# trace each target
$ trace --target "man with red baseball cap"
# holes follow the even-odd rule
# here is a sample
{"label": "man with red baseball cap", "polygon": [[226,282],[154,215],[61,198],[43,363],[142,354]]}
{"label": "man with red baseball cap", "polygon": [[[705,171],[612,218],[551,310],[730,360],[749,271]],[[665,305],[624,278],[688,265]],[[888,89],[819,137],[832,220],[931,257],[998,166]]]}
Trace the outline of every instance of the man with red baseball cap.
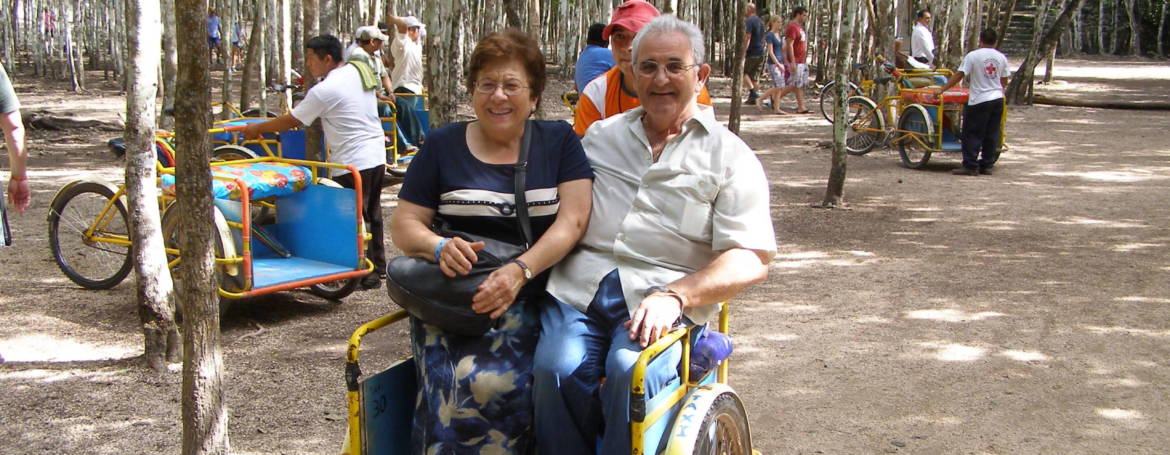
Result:
{"label": "man with red baseball cap", "polygon": [[[574,121],[574,129],[579,136],[583,136],[590,125],[599,120],[610,117],[642,105],[634,92],[633,81],[632,43],[634,38],[643,25],[661,14],[652,3],[641,0],[630,0],[614,9],[611,21],[603,31],[602,38],[608,40],[616,66],[587,84],[581,92]],[[696,101],[700,104],[713,105],[705,86]]]}

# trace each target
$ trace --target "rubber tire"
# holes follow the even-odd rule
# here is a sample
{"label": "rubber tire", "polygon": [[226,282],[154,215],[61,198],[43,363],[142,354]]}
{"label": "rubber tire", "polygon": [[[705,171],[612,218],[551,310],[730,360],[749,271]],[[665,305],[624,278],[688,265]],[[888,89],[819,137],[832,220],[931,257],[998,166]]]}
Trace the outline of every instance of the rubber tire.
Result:
{"label": "rubber tire", "polygon": [[[163,213],[161,222],[164,245],[168,248],[179,249],[177,231],[179,221],[177,211],[173,210],[175,205],[171,204]],[[216,279],[218,296],[218,287],[225,286],[230,291],[237,292],[243,288],[242,277],[233,277],[222,271],[217,266],[213,265],[217,269],[213,272]],[[214,240],[214,253],[217,258],[224,258],[223,232],[213,232],[212,236]],[[219,311],[221,318],[233,304],[232,300],[219,296]],[[172,276],[176,280],[180,279],[177,270],[172,270]],[[174,260],[174,256],[167,254],[167,262]],[[216,224],[212,223],[213,228],[219,229]],[[212,210],[218,212],[217,207]],[[175,311],[179,311],[178,306]]]}
{"label": "rubber tire", "polygon": [[[903,111],[899,120],[898,130],[910,131],[914,133],[902,133],[921,135],[924,143],[929,144],[934,142],[933,124],[926,109],[922,105],[912,104]],[[929,148],[924,148],[916,141],[906,137],[898,142],[899,154],[903,163],[907,168],[914,169],[920,168],[928,162],[932,152]]]}
{"label": "rubber tire", "polygon": [[339,301],[353,293],[357,288],[361,280],[360,278],[352,278],[354,279],[341,280],[332,282],[316,284],[309,287],[309,290],[312,294],[328,300]]}
{"label": "rubber tire", "polygon": [[699,428],[698,439],[694,447],[693,455],[752,455],[751,443],[746,412],[740,400],[732,393],[727,392],[718,396],[712,403]]}
{"label": "rubber tire", "polygon": [[[819,93],[819,104],[822,115],[831,125],[835,122],[832,114],[832,106],[834,106],[836,97],[833,91],[835,86],[836,81],[831,81],[822,87]],[[860,90],[856,84],[850,82],[848,91],[846,97],[861,96]]]}
{"label": "rubber tire", "polygon": [[[882,113],[873,101],[866,97],[855,96],[847,99],[848,111],[846,115],[847,125],[845,132],[845,139],[846,153],[857,156],[864,155],[881,143],[885,135],[885,121]],[[857,126],[870,130],[875,129],[879,131],[853,131]]]}
{"label": "rubber tire", "polygon": [[[96,182],[81,182],[66,189],[57,195],[52,202],[48,218],[48,231],[50,247],[55,261],[64,274],[73,282],[87,289],[96,290],[110,289],[124,280],[131,270],[130,246],[125,246],[103,243],[90,244],[82,240],[82,247],[62,249],[61,240],[67,236],[81,236],[82,232],[96,219],[105,205],[118,192],[113,185]],[[91,250],[95,252],[107,252],[95,265],[107,270],[103,272],[80,270],[77,264],[68,260],[69,256]],[[115,226],[119,219],[122,226],[114,233],[129,235],[129,226],[127,212],[121,200],[114,203],[117,212],[107,226]],[[81,212],[91,209],[93,213],[81,213],[74,217],[69,214],[70,207],[77,208],[84,199],[100,198],[101,203],[91,207],[80,209]],[[63,232],[62,229],[70,229],[74,232]],[[62,224],[63,218],[66,225]]]}
{"label": "rubber tire", "polygon": [[[241,112],[245,118],[275,118],[279,116],[275,113],[270,111],[262,111],[258,108],[252,108]],[[263,114],[263,117],[260,115]]]}
{"label": "rubber tire", "polygon": [[227,144],[218,146],[214,148],[211,155],[212,161],[226,161],[248,159],[259,158],[259,154],[243,146],[231,144]]}

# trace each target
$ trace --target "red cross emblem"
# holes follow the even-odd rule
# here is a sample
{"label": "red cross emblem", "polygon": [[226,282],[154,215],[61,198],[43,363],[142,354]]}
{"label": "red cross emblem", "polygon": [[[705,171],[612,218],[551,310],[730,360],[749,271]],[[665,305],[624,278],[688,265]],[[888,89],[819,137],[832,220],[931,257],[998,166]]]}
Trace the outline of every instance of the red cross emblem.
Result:
{"label": "red cross emblem", "polygon": [[996,74],[997,70],[996,66],[991,62],[989,61],[984,69],[986,74],[989,78],[994,78],[995,74]]}

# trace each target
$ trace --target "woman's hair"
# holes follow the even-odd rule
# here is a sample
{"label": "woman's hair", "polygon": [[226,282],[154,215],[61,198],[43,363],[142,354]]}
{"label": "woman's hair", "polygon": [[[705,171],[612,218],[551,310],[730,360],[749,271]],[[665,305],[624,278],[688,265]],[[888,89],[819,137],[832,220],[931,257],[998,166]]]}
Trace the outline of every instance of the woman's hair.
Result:
{"label": "woman's hair", "polygon": [[682,33],[687,37],[690,43],[693,55],[694,63],[700,65],[705,63],[705,45],[701,30],[693,24],[679,19],[673,15],[665,14],[653,19],[645,24],[637,34],[632,44],[632,58],[634,62],[638,62],[639,45],[649,36],[670,33]]}
{"label": "woman's hair", "polygon": [[783,18],[779,15],[773,15],[771,16],[770,16],[767,22],[767,28],[769,28],[770,29],[773,23],[782,24],[783,20]]}
{"label": "woman's hair", "polygon": [[528,35],[515,29],[507,29],[501,32],[495,32],[485,37],[478,42],[470,57],[465,82],[468,93],[474,93],[475,87],[480,71],[492,64],[512,60],[519,61],[528,74],[529,79],[527,83],[532,95],[537,101],[538,106],[546,83],[546,73],[544,57],[536,41]]}

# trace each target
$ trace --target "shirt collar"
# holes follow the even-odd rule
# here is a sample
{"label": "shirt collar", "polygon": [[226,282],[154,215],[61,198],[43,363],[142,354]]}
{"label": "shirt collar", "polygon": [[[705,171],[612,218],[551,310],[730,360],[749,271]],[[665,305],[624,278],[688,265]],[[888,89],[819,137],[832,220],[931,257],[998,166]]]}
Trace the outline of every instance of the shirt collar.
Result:
{"label": "shirt collar", "polygon": [[[693,128],[695,124],[703,127],[710,135],[718,130],[719,124],[715,116],[714,107],[696,103],[697,109],[696,114],[683,123],[683,130]],[[645,109],[641,105],[627,112],[628,127],[641,137],[645,137],[645,134],[641,119],[645,114]]]}

